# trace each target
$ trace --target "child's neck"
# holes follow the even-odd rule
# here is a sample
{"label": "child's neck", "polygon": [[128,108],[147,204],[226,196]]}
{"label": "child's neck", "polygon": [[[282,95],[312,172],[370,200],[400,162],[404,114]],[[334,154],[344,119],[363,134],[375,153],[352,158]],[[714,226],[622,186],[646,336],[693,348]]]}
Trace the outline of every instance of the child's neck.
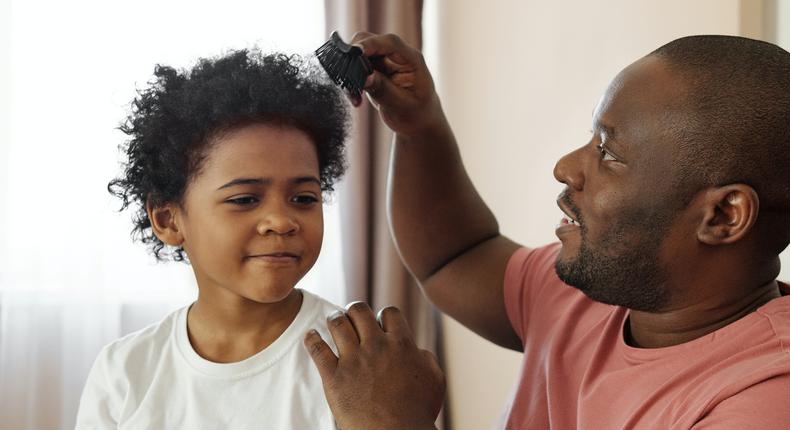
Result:
{"label": "child's neck", "polygon": [[193,349],[201,356],[210,361],[220,363],[238,362],[250,357],[269,346],[284,332],[294,319],[301,307],[302,293],[295,288],[282,302],[268,304],[254,302],[240,297],[235,300],[225,301],[210,300],[200,294],[197,301],[190,308],[187,317],[187,330]]}

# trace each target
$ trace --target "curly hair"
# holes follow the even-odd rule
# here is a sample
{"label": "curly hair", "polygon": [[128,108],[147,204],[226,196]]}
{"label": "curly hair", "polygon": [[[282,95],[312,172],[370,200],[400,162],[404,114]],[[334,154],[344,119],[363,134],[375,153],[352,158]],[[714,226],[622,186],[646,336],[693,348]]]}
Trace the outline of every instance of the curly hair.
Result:
{"label": "curly hair", "polygon": [[325,78],[318,69],[299,56],[277,53],[265,55],[256,50],[238,50],[214,59],[202,59],[189,71],[161,65],[155,67],[154,78],[146,89],[140,90],[131,105],[131,112],[119,128],[129,139],[119,147],[127,157],[122,175],[109,182],[108,191],[122,201],[121,211],[134,205],[132,238],[148,245],[158,262],[170,256],[174,261],[186,261],[183,248],[167,249],[165,244],[153,234],[146,206],[157,207],[169,202],[182,204],[187,185],[199,172],[213,142],[220,135],[254,123],[285,125],[305,132],[315,144],[318,157],[321,188],[326,193],[333,191],[333,185],[345,172],[345,142],[348,132],[348,106],[340,90]]}

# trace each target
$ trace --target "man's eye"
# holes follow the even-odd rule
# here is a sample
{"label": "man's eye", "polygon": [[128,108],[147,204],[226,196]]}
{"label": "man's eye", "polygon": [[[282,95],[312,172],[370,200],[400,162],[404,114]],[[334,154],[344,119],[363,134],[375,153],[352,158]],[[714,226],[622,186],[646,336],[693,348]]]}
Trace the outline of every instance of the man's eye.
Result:
{"label": "man's eye", "polygon": [[315,197],[311,195],[298,195],[292,198],[292,202],[302,205],[308,205],[319,202],[319,200]]}
{"label": "man's eye", "polygon": [[250,205],[258,202],[258,199],[252,196],[243,196],[227,200],[227,202],[236,205],[241,206]]}
{"label": "man's eye", "polygon": [[600,144],[596,146],[596,147],[601,154],[601,157],[602,161],[617,161],[617,159],[609,152],[608,152],[602,144]]}

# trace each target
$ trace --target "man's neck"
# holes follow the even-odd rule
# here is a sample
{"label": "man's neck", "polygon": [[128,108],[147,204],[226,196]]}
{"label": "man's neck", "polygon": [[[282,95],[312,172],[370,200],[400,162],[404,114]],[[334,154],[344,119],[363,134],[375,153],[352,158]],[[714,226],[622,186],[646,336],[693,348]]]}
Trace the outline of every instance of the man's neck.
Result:
{"label": "man's neck", "polygon": [[752,290],[748,293],[725,301],[720,297],[709,297],[695,301],[690,305],[656,313],[636,311],[631,311],[625,334],[627,343],[633,346],[645,348],[655,348],[666,347],[681,344],[704,336],[732,323],[749,314],[771,300],[781,296],[777,281],[772,281]]}

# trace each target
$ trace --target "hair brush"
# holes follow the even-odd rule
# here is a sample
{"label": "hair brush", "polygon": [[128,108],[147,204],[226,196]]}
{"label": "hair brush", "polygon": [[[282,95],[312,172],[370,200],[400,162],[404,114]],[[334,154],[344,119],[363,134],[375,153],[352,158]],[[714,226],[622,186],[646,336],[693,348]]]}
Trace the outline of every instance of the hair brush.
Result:
{"label": "hair brush", "polygon": [[359,47],[350,45],[343,41],[340,37],[337,31],[333,31],[329,40],[315,51],[317,58],[324,69],[330,77],[335,83],[349,92],[353,96],[357,98],[361,97],[362,92],[367,76],[373,73],[373,68],[368,59],[363,56],[363,52]]}

